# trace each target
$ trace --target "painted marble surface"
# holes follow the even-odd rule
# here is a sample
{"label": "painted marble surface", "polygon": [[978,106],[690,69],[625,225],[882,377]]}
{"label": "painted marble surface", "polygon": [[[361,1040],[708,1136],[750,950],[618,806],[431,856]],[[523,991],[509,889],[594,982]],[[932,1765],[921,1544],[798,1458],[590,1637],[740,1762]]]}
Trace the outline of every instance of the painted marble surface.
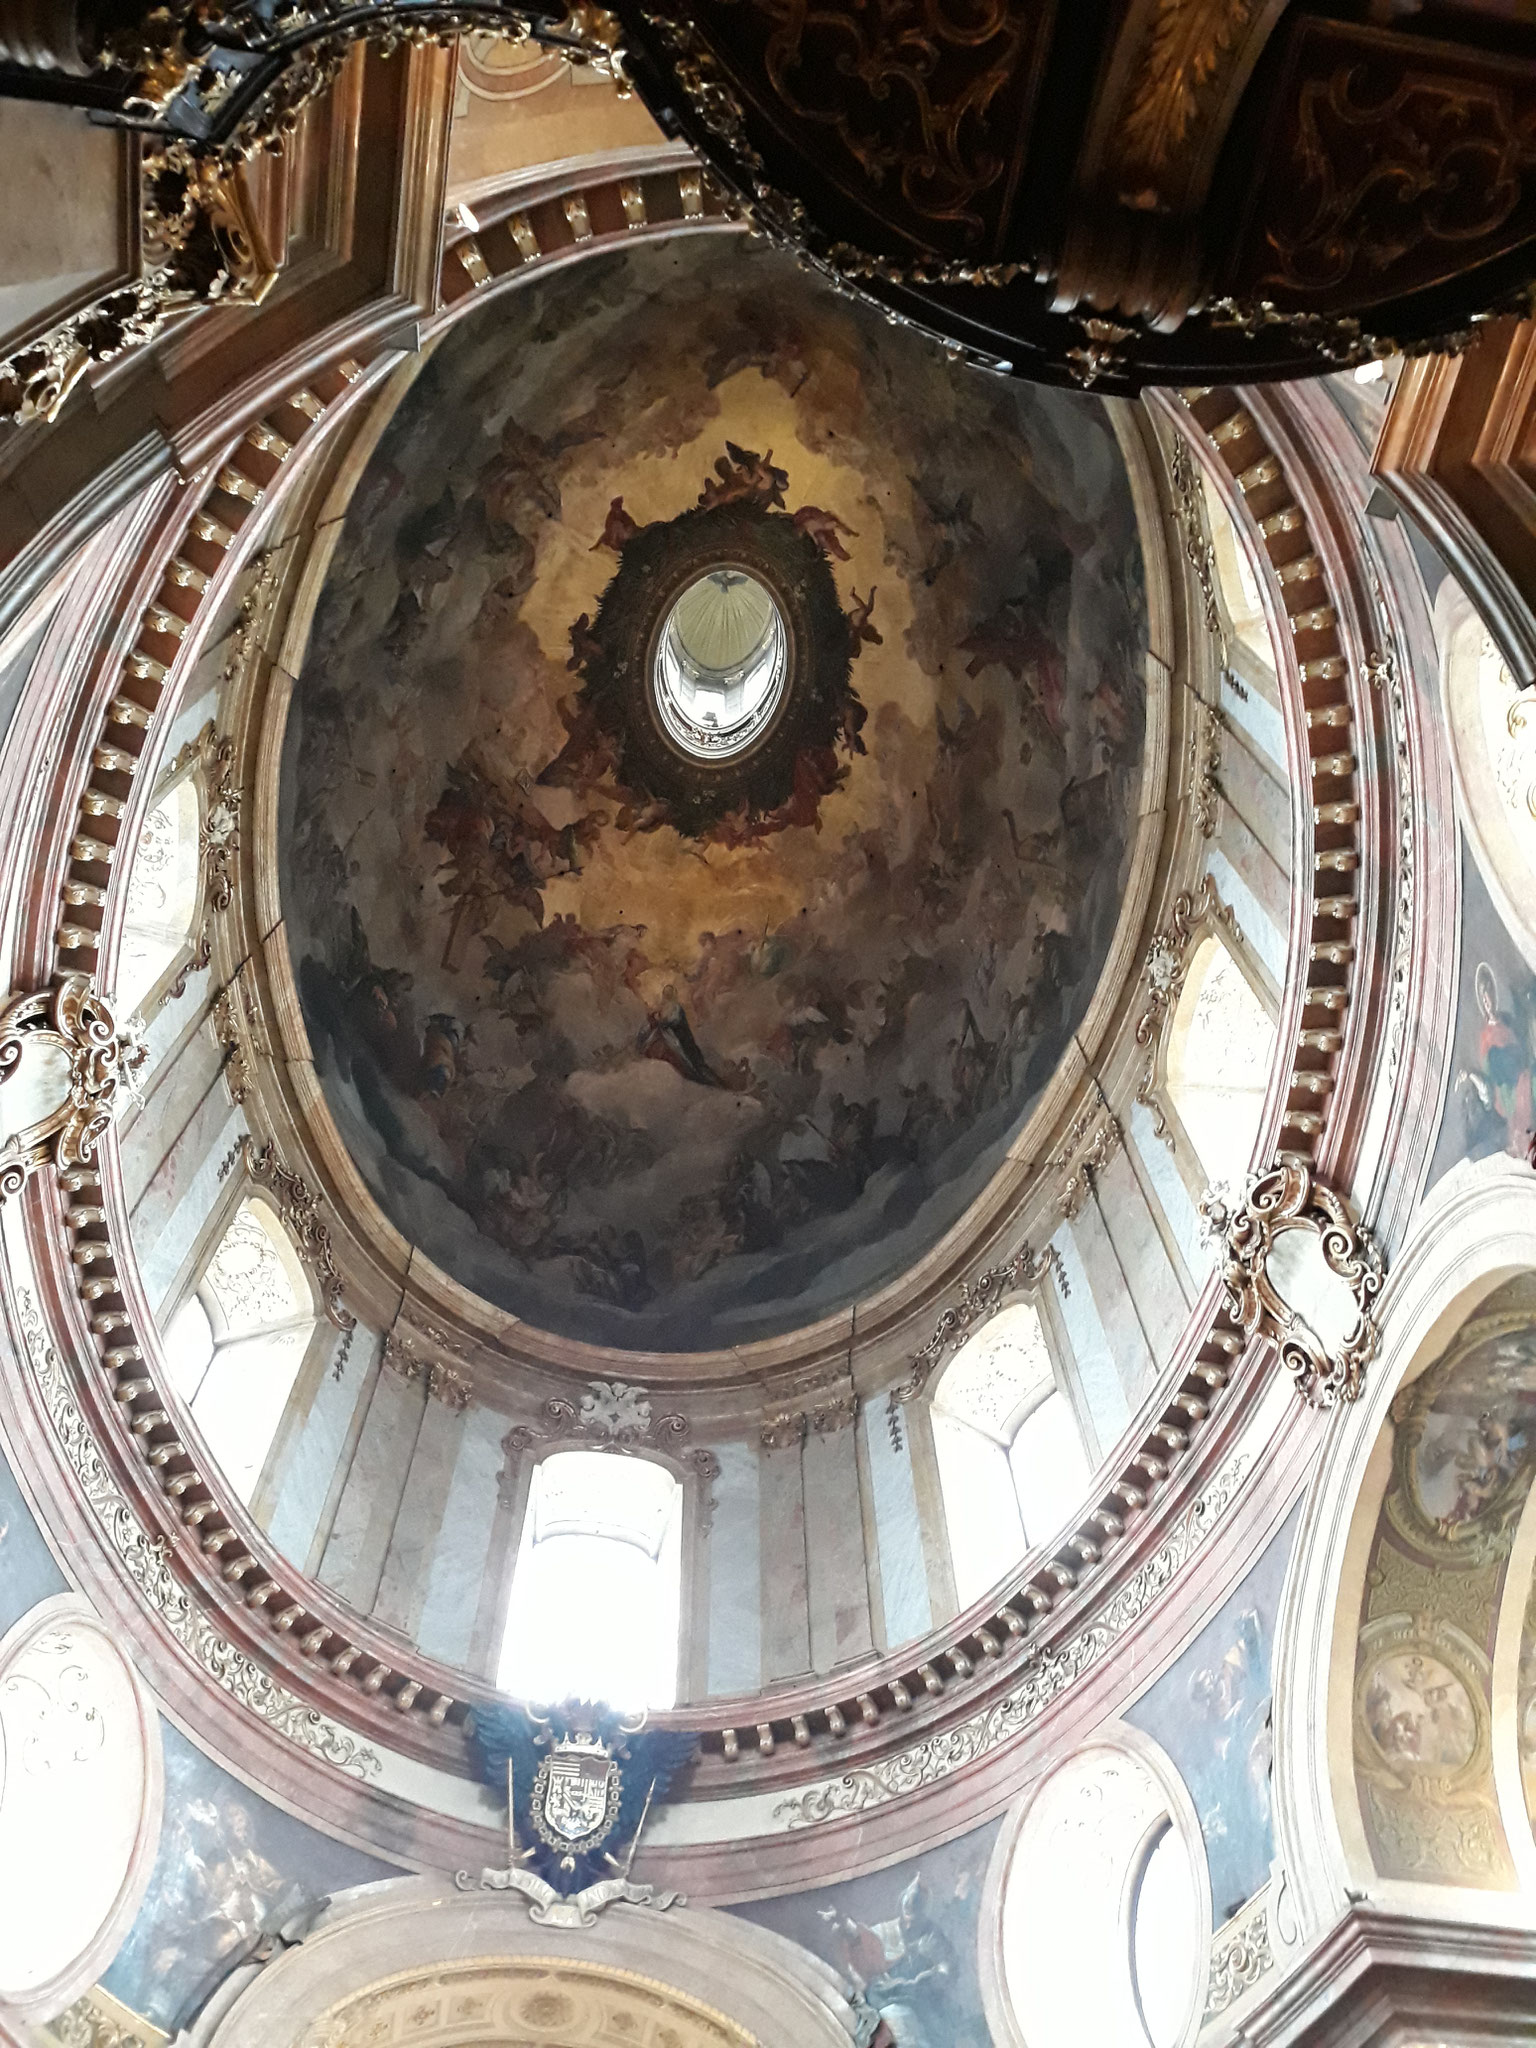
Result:
{"label": "painted marble surface", "polygon": [[172,2034],[196,2012],[228,1970],[245,1958],[263,1928],[277,1927],[335,1890],[396,1876],[401,1872],[309,1828],[252,1793],[164,1722],[165,1816],[158,1856],[142,1906],[128,1937],[102,1982],[113,1997]]}
{"label": "painted marble surface", "polygon": [[984,2016],[977,1959],[980,1896],[998,1825],[993,1823],[914,1860],[839,1885],[730,1909],[810,1949],[837,1970],[861,2020],[860,2048],[875,2041],[888,2048],[990,2048],[992,2036]]}
{"label": "painted marble surface", "polygon": [[1200,1821],[1209,1871],[1214,1925],[1221,1926],[1268,1880],[1274,1849],[1271,1795],[1271,1670],[1276,1622],[1298,1516],[1294,1512],[1251,1571],[1179,1659],[1126,1714],[1126,1719],[1160,1744],[1184,1778]]}
{"label": "painted marble surface", "polygon": [[0,1457],[0,1635],[4,1633],[42,1599],[69,1590],[68,1584],[48,1547],[6,1461]]}
{"label": "painted marble surface", "polygon": [[1498,915],[1471,854],[1463,840],[1461,943],[1457,1012],[1449,1091],[1429,1175],[1430,1186],[1463,1159],[1476,1160],[1500,1153],[1527,1159],[1536,1140],[1536,981]]}
{"label": "painted marble surface", "polygon": [[[542,1327],[600,1342],[693,1350],[771,1335],[835,1310],[906,1270],[979,1194],[1081,1020],[1107,952],[1127,871],[1143,732],[1146,605],[1130,488],[1105,406],[1092,399],[954,373],[928,346],[828,294],[770,252],[704,240],[622,253],[561,274],[454,330],[419,374],[362,477],[322,595],[290,718],[282,791],[283,898],[305,1017],[327,1102],[369,1185],[398,1228],[458,1280]],[[802,750],[784,803],[701,821],[622,783],[616,751],[580,689],[604,592],[634,538],[737,491],[816,540],[835,579],[857,699],[831,742]]]}

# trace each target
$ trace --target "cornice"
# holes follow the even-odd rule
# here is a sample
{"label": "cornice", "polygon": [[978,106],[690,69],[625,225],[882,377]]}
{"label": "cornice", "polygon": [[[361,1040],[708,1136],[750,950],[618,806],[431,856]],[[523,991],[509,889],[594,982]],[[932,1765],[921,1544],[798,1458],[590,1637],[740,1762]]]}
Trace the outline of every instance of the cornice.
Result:
{"label": "cornice", "polygon": [[1536,1934],[1526,1928],[1488,1926],[1455,1919],[1403,1914],[1365,1904],[1352,1908],[1260,2002],[1245,2013],[1237,2038],[1248,2048],[1402,2048],[1427,2038],[1454,2039],[1466,2047],[1529,2041],[1533,2014],[1532,1979],[1536,1974]]}

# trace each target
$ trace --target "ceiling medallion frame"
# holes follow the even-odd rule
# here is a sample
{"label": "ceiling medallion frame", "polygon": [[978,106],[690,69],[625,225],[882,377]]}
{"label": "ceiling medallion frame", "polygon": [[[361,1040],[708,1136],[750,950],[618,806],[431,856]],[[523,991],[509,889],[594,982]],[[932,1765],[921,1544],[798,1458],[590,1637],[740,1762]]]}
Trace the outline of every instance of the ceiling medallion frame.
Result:
{"label": "ceiling medallion frame", "polygon": [[[837,756],[864,751],[859,731],[865,713],[851,682],[854,636],[824,552],[796,517],[748,497],[723,504],[703,504],[632,530],[618,542],[619,567],[600,598],[595,617],[572,628],[573,664],[582,679],[580,704],[607,737],[617,756],[616,780],[689,836],[749,839],[783,828],[803,785],[825,793],[847,772]],[[678,600],[704,575],[721,568],[740,570],[764,585],[783,623],[786,677],[775,707],[746,747],[712,760],[679,745],[657,700],[655,679],[663,641]]]}
{"label": "ceiling medallion frame", "polygon": [[[724,562],[709,569],[676,599],[658,629],[647,674],[648,704],[670,738],[689,757],[708,763],[738,758],[764,741],[784,708],[791,661],[787,632],[777,602],[747,569]],[[756,644],[737,661],[711,669],[703,667],[689,649],[681,622],[682,608],[700,583],[732,576],[761,590],[770,608],[767,623]],[[720,680],[722,688],[759,686],[746,709],[723,724],[711,713],[707,723],[694,717],[683,702],[683,686],[697,688],[704,676]]]}

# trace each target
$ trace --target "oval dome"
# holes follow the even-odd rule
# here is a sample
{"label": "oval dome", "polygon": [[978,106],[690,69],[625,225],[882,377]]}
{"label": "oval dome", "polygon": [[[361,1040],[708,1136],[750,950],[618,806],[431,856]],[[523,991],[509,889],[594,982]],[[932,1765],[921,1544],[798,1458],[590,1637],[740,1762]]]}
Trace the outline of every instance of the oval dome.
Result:
{"label": "oval dome", "polygon": [[[1105,403],[957,372],[929,342],[836,295],[773,252],[706,237],[594,259],[460,325],[407,385],[352,495],[292,700],[283,771],[282,899],[300,999],[326,1102],[365,1179],[395,1227],[454,1280],[541,1329],[602,1344],[688,1352],[773,1337],[871,1295],[929,1251],[985,1187],[1081,1021],[1107,956],[1124,887],[1141,770],[1147,621],[1132,491]],[[739,730],[731,678],[777,647],[778,693],[742,744],[711,753],[658,716],[659,649],[689,656],[688,706]]]}

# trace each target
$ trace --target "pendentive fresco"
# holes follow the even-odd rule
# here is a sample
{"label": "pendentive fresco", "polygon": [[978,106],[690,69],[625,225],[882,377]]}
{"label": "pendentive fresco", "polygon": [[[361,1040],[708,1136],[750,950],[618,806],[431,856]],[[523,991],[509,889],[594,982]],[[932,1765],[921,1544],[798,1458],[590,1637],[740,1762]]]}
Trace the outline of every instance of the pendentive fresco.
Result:
{"label": "pendentive fresco", "polygon": [[1498,1617],[1508,1594],[1524,1603],[1525,1589],[1505,1587],[1511,1552],[1536,1470],[1536,1282],[1520,1277],[1487,1299],[1392,1403],[1393,1468],[1371,1552],[1357,1654],[1354,1755],[1363,1816],[1376,1865],[1386,1876],[1506,1889],[1516,1881],[1495,1792],[1493,1666]]}
{"label": "pendentive fresco", "polygon": [[[1108,414],[1099,402],[954,373],[931,347],[831,295],[773,253],[701,243],[601,257],[462,324],[419,373],[362,476],[322,593],[290,713],[283,781],[282,897],[305,1020],[329,1109],[389,1219],[452,1277],[540,1326],[589,1340],[692,1350],[765,1336],[812,1321],[899,1275],[981,1191],[1081,1020],[1105,958],[1124,886],[1144,724],[1146,601],[1130,488]],[[745,567],[778,602],[795,680],[783,724],[738,775],[699,776],[657,743],[641,712],[656,596],[717,553]]]}
{"label": "pendentive fresco", "polygon": [[1297,1516],[1294,1512],[1259,1560],[1185,1652],[1127,1713],[1125,1719],[1158,1742],[1185,1779],[1205,1841],[1214,1925],[1219,1928],[1268,1881],[1274,1850],[1272,1785],[1273,1749],[1271,1674],[1276,1628],[1286,1569],[1294,1541]]}

